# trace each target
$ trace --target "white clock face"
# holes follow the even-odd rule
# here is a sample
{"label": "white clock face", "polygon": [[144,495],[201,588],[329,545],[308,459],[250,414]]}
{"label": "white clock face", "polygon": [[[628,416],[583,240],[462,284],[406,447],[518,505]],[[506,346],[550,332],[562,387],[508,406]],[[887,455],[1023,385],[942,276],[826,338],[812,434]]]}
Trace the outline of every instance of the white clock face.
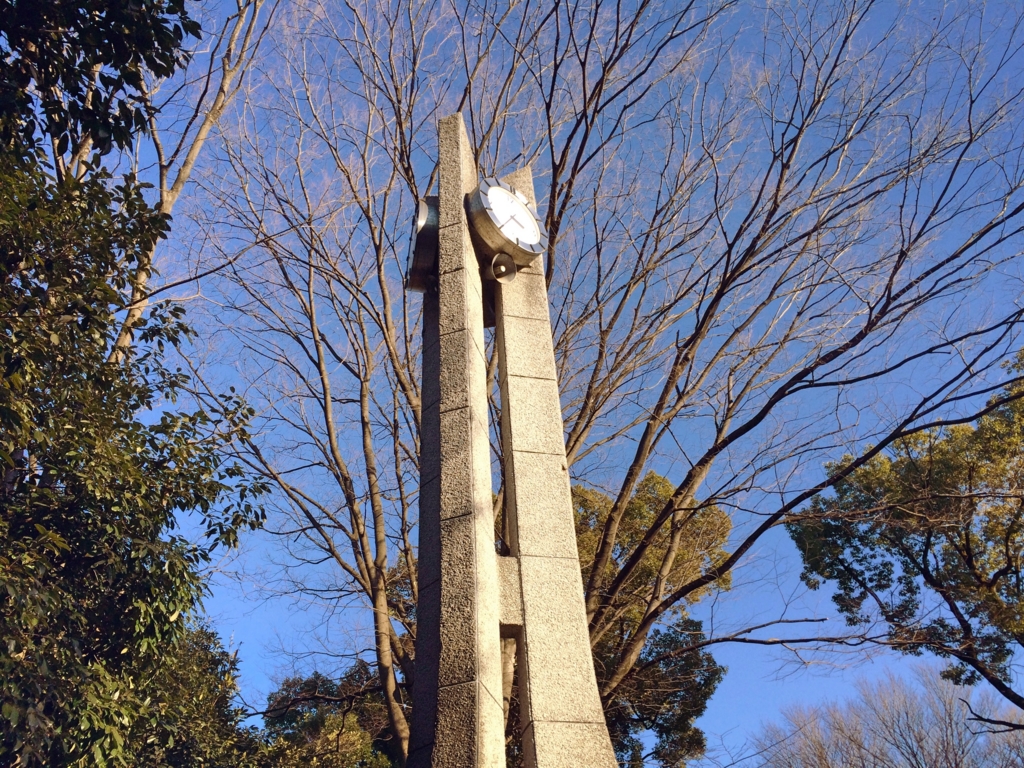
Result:
{"label": "white clock face", "polygon": [[501,232],[510,240],[533,244],[538,243],[541,238],[541,231],[535,217],[526,204],[512,193],[502,187],[492,186],[488,192],[488,198],[494,218]]}

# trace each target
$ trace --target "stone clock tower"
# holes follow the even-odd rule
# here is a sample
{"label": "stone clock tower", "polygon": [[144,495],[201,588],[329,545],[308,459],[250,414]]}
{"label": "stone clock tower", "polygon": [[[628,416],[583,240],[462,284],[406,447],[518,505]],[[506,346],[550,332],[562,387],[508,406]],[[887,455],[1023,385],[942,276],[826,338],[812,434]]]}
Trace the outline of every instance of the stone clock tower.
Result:
{"label": "stone clock tower", "polygon": [[[407,278],[409,289],[423,293],[422,417],[420,454],[419,593],[409,768],[502,768],[505,764],[501,638],[516,639],[523,751],[528,768],[614,768],[617,764],[605,723],[592,661],[576,542],[542,257],[548,242],[535,210],[532,177],[528,167],[502,179],[480,179],[462,117],[456,113],[438,124],[438,196],[421,204]],[[486,314],[496,328],[510,556],[496,554],[493,512],[484,331]]]}

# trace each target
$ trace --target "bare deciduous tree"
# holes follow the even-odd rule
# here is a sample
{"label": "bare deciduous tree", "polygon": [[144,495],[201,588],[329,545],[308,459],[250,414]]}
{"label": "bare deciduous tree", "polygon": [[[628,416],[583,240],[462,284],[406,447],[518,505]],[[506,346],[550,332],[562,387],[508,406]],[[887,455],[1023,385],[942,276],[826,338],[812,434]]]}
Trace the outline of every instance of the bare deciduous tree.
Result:
{"label": "bare deciduous tree", "polygon": [[[773,3],[762,9],[728,2],[452,2],[384,0],[357,5],[307,0],[280,14],[216,167],[203,178],[211,203],[201,224],[232,268],[215,288],[219,320],[231,334],[234,353],[221,358],[238,366],[263,417],[262,436],[243,457],[278,488],[275,529],[285,550],[280,588],[295,591],[351,619],[355,607],[369,611],[371,649],[400,753],[406,749],[416,595],[414,539],[419,417],[418,301],[402,290],[406,240],[416,201],[432,191],[435,119],[459,109],[467,117],[482,173],[490,175],[531,163],[552,243],[546,258],[569,459],[575,480],[611,492],[585,570],[592,641],[607,650],[598,679],[606,704],[654,660],[644,655],[653,631],[676,625],[694,601],[723,584],[767,533],[901,437],[977,417],[1012,376],[998,366],[1018,345],[1024,184],[1021,14],[1010,4],[881,7],[873,2]],[[622,538],[623,520],[641,481],[653,469],[674,487],[640,536]],[[728,514],[732,533],[724,555],[700,561],[681,551],[713,508]],[[674,646],[676,656],[728,640],[772,644],[827,641],[812,632],[771,640],[748,628]]]}
{"label": "bare deciduous tree", "polygon": [[[202,46],[193,52],[188,67],[171,81],[147,83],[143,89],[143,108],[148,118],[148,148],[139,148],[136,155],[151,154],[156,159],[152,166],[136,157],[134,165],[143,176],[153,175],[159,211],[170,217],[189,180],[205,145],[237,93],[268,29],[277,6],[277,0],[259,0],[236,0],[234,9],[222,20],[212,13],[204,17]],[[134,270],[130,288],[131,298],[116,341],[110,352],[110,360],[119,359],[125,352],[153,297],[181,284],[195,280],[196,274],[155,288],[151,285],[156,247],[140,259]],[[72,150],[69,168],[83,169],[91,148],[91,141],[87,140]]]}
{"label": "bare deciduous tree", "polygon": [[857,699],[843,704],[832,704],[819,708],[794,708],[785,713],[784,723],[766,726],[754,741],[760,755],[738,764],[770,768],[860,768],[867,765],[877,768],[1011,768],[1024,762],[1024,737],[1021,733],[995,734],[975,730],[966,720],[970,702],[985,709],[994,703],[939,678],[936,670],[918,669],[916,686],[892,676],[877,684],[859,683]]}

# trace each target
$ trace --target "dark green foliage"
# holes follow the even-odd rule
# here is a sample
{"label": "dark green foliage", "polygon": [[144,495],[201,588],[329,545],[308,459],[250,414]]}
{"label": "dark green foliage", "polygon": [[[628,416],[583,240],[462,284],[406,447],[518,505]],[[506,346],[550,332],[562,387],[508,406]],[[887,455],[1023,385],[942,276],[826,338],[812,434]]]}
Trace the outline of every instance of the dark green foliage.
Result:
{"label": "dark green foliage", "polygon": [[136,720],[126,740],[132,754],[132,764],[139,766],[167,766],[171,768],[246,768],[259,765],[262,740],[257,729],[240,725],[246,713],[234,703],[237,691],[238,658],[224,649],[215,633],[204,624],[189,626],[180,642],[163,649],[164,656],[156,674],[142,684],[138,697],[150,700],[145,716]]}
{"label": "dark green foliage", "polygon": [[189,17],[182,0],[0,0],[0,141],[31,146],[43,135],[55,142],[59,155],[90,137],[100,151],[128,145],[137,131],[144,130],[147,115],[134,98],[142,91],[144,72],[165,78],[186,58],[182,46],[187,36],[199,37],[198,23]]}
{"label": "dark green foliage", "polygon": [[1013,687],[1012,662],[1024,639],[1024,463],[1024,404],[1013,399],[968,426],[958,426],[917,436],[895,444],[890,454],[877,457],[834,488],[834,495],[815,498],[802,521],[788,527],[804,561],[803,580],[813,588],[829,582],[836,590],[833,600],[850,625],[882,624],[885,643],[907,653],[931,652],[951,662],[944,675],[957,683],[990,682],[1007,700],[1024,709],[1024,695]]}
{"label": "dark green foliage", "polygon": [[645,731],[651,731],[657,739],[652,757],[666,768],[683,765],[687,759],[701,755],[707,746],[704,734],[693,722],[706,711],[707,703],[721,681],[725,671],[707,651],[689,649],[705,640],[701,622],[681,616],[668,628],[654,631],[636,666],[636,672],[617,690],[615,700],[606,704],[605,715],[620,764],[632,768],[643,768],[645,749],[638,736]]}
{"label": "dark green foliage", "polygon": [[358,660],[338,681],[316,672],[307,677],[288,678],[268,699],[268,710],[264,717],[269,745],[264,758],[267,765],[276,768],[319,766],[326,768],[389,768],[398,755],[389,739],[389,722],[376,675],[370,666]]}
{"label": "dark green foliage", "polygon": [[[60,173],[40,158],[47,140],[55,156],[74,151],[127,146],[147,116],[137,109],[145,73],[168,76],[183,59],[182,41],[199,30],[179,0],[131,2],[0,2],[0,677],[0,763],[27,766],[132,764],[163,765],[230,765],[234,723],[226,675],[232,665],[205,630],[186,631],[185,619],[197,606],[204,587],[199,569],[216,546],[233,544],[239,528],[260,523],[262,514],[253,501],[264,489],[222,458],[224,444],[243,437],[250,411],[233,394],[206,408],[177,409],[187,377],[167,366],[167,354],[190,335],[180,307],[157,304],[122,355],[110,355],[138,268],[167,231],[169,221],[144,200],[143,188],[131,175],[115,178],[94,164],[78,164],[78,175]],[[181,515],[193,516],[201,543],[174,533]],[[206,741],[203,747],[186,747],[185,730]],[[220,685],[222,704],[203,704]]]}
{"label": "dark green foliage", "polygon": [[[123,306],[122,289],[139,254],[165,233],[167,221],[148,206],[131,177],[118,185],[99,171],[81,181],[53,182],[38,163],[3,156],[0,165],[0,459],[4,474],[0,494],[0,693],[0,756],[18,755],[25,765],[120,762],[130,751],[124,740],[135,719],[148,711],[137,694],[138,682],[157,672],[167,649],[183,637],[185,615],[195,608],[203,590],[198,568],[217,544],[233,544],[238,527],[259,523],[261,514],[252,499],[263,489],[250,483],[239,467],[221,462],[221,446],[241,433],[249,412],[235,397],[225,397],[216,412],[172,410],[185,378],[163,364],[165,348],[188,335],[179,308],[162,306],[138,331],[138,344],[118,363],[106,360]],[[205,543],[195,544],[173,534],[177,514],[196,513],[205,533]]]}

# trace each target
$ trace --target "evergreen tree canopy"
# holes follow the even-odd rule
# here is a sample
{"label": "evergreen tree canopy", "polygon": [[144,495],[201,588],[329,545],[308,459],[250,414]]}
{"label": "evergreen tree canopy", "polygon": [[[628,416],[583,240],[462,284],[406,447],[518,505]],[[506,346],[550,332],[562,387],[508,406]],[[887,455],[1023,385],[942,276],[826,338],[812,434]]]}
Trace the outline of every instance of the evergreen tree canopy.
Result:
{"label": "evergreen tree canopy", "polygon": [[[151,682],[160,679],[188,639],[184,619],[197,608],[204,586],[199,569],[216,546],[233,544],[239,528],[260,523],[262,513],[254,501],[263,488],[221,457],[224,443],[243,437],[250,410],[232,394],[209,407],[178,408],[188,378],[169,364],[169,353],[190,335],[180,307],[158,303],[135,331],[134,343],[116,357],[110,354],[129,301],[127,287],[141,260],[168,231],[169,220],[144,198],[145,188],[130,174],[118,176],[99,166],[98,157],[112,145],[124,146],[144,123],[128,105],[146,73],[169,74],[183,58],[182,39],[197,30],[179,1],[134,3],[0,2],[0,465],[0,763],[27,766],[130,764],[140,749],[173,753],[176,729]],[[68,141],[88,150],[75,175],[56,172]],[[194,515],[199,543],[175,532],[181,515]],[[147,733],[141,745],[131,734]]]}
{"label": "evergreen tree canopy", "polygon": [[166,649],[166,654],[156,673],[142,682],[139,696],[150,701],[147,717],[137,719],[126,740],[131,756],[131,763],[138,766],[166,766],[170,768],[260,768],[268,764],[260,762],[264,743],[258,728],[241,726],[246,712],[236,704],[238,656],[224,649],[216,633],[203,623],[193,623],[187,627],[183,639]]}
{"label": "evergreen tree canopy", "polygon": [[984,679],[1009,701],[1024,710],[1024,696],[1011,675],[1011,662],[1022,647],[1024,612],[1024,402],[1010,399],[969,425],[955,426],[904,439],[836,486],[834,495],[815,497],[803,520],[788,526],[804,560],[803,580],[813,588],[828,583],[836,588],[833,600],[850,625],[882,624],[886,643],[906,653],[931,652],[951,662],[944,675],[956,682],[970,684]]}
{"label": "evergreen tree canopy", "polygon": [[311,765],[320,768],[390,768],[393,764],[388,754],[392,745],[388,744],[388,718],[379,692],[380,685],[371,667],[364,662],[358,661],[337,681],[317,672],[305,677],[287,678],[269,698],[265,722],[269,744],[265,752],[266,764],[275,768],[304,768]]}
{"label": "evergreen tree canopy", "polygon": [[101,152],[128,145],[136,133],[145,130],[147,115],[134,99],[144,88],[144,74],[167,77],[187,58],[183,45],[188,36],[199,37],[199,24],[188,15],[184,0],[136,0],[127,3],[114,0],[0,0],[0,141],[34,145],[42,136],[52,140],[59,155],[90,140]]}

